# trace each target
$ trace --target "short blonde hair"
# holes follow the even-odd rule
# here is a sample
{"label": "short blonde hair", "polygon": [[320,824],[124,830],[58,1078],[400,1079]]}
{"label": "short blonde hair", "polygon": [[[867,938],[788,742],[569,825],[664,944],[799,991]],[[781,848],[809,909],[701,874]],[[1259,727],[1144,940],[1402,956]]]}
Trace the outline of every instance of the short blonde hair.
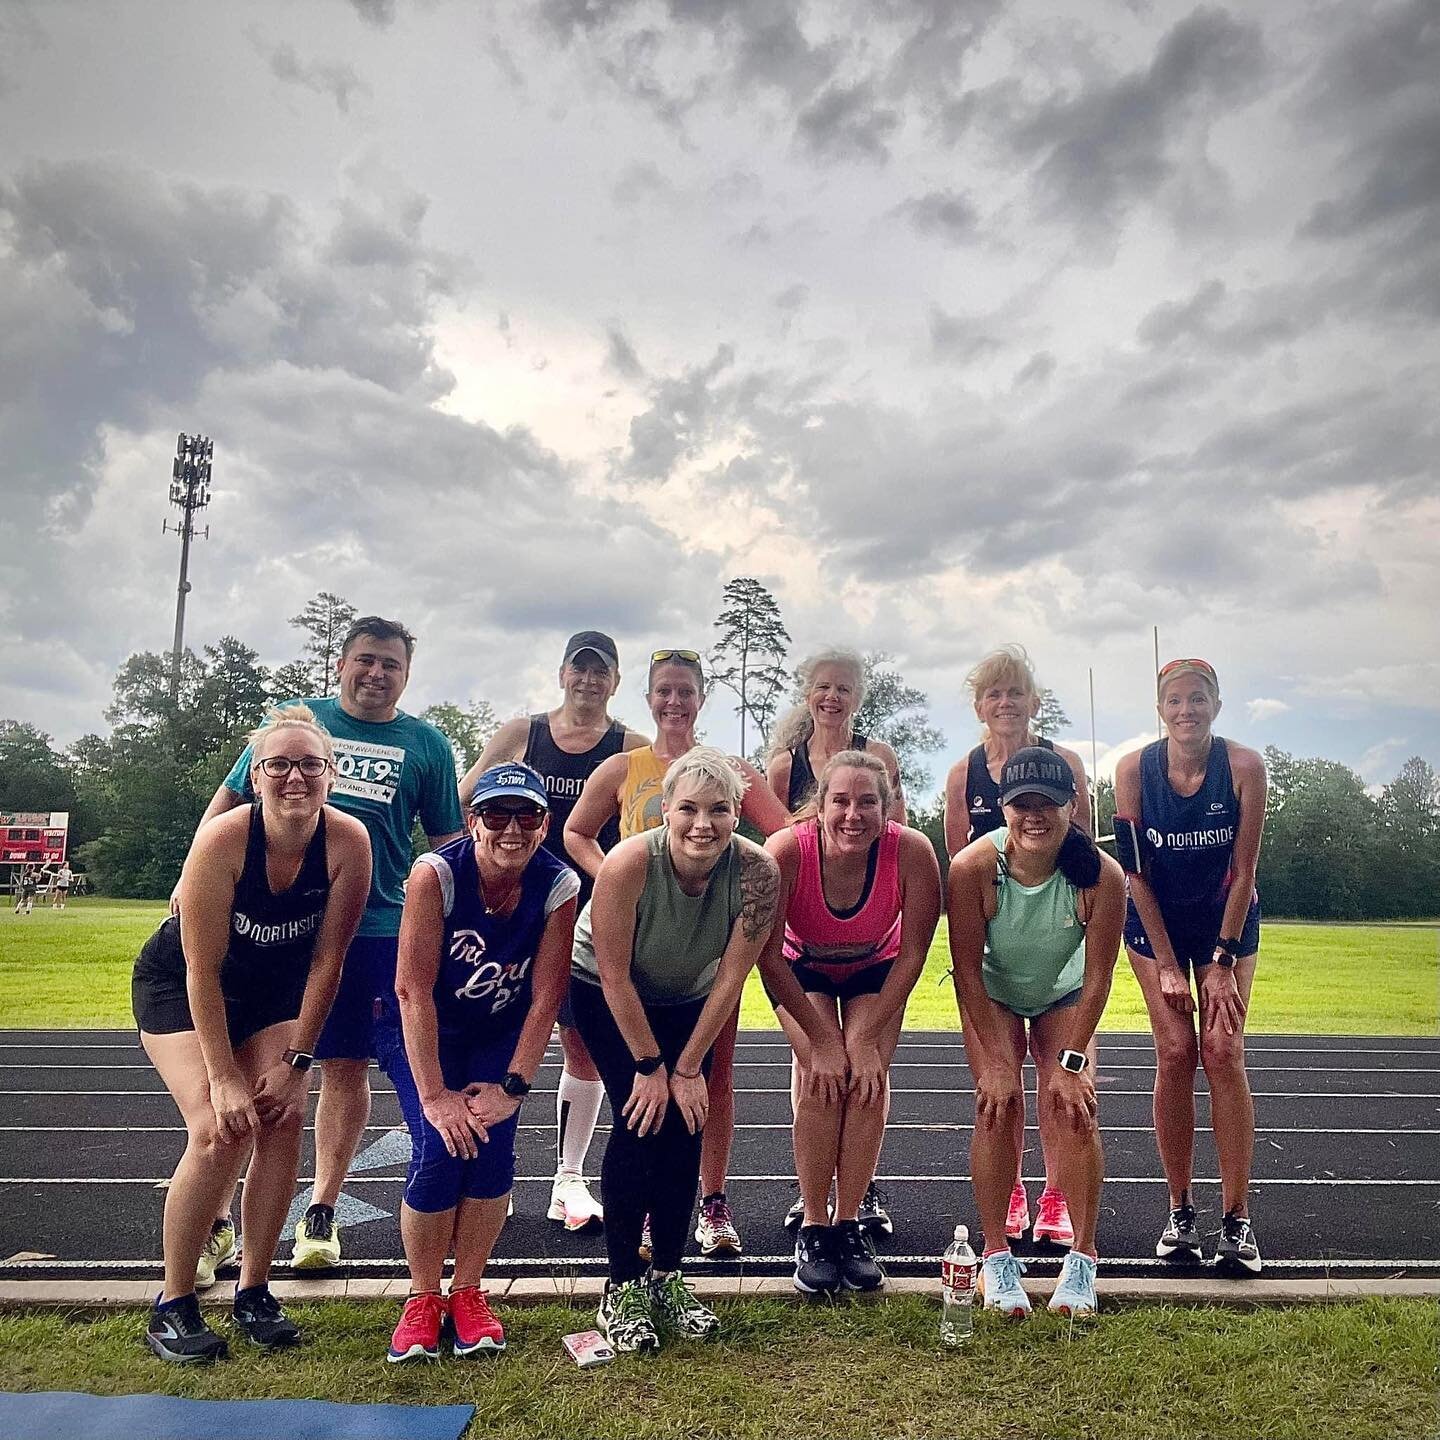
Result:
{"label": "short blonde hair", "polygon": [[335,754],[333,740],[329,732],[320,724],[311,710],[302,703],[284,707],[273,707],[258,727],[249,734],[247,742],[257,754],[257,758],[253,763],[258,763],[258,752],[264,739],[279,731],[290,729],[304,729],[314,734],[321,744],[327,759],[333,763]]}
{"label": "short blonde hair", "polygon": [[735,760],[714,746],[697,745],[671,764],[665,775],[662,786],[662,799],[668,805],[681,782],[689,782],[701,787],[712,786],[720,790],[724,797],[738,812],[746,789],[746,783]]}
{"label": "short blonde hair", "polygon": [[1031,696],[1039,695],[1040,689],[1033,666],[1024,647],[1015,643],[1006,643],[989,653],[968,672],[965,682],[976,702],[991,687],[1005,680],[1019,680]]}

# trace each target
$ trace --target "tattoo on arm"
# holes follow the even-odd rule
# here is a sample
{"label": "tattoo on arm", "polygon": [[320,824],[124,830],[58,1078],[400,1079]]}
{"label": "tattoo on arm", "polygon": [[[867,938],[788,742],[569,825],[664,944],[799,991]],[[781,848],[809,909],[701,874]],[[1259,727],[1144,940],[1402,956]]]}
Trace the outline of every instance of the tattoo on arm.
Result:
{"label": "tattoo on arm", "polygon": [[779,892],[779,868],[766,855],[747,850],[742,852],[740,859],[740,883],[742,902],[742,917],[745,939],[752,942],[768,935],[774,922]]}

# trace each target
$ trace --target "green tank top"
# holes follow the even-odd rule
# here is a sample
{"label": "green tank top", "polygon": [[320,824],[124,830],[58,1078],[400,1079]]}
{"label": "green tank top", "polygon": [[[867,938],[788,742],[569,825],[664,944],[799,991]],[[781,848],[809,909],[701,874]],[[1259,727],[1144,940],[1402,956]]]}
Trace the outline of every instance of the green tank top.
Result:
{"label": "green tank top", "polygon": [[983,963],[983,981],[989,997],[1022,1017],[1033,1018],[1082,986],[1084,972],[1085,927],[1077,917],[1076,889],[1059,870],[1039,886],[1025,887],[1008,874],[1003,852],[1009,832],[1003,827],[988,834],[997,851],[998,910],[988,924]]}
{"label": "green tank top", "polygon": [[[684,1004],[706,997],[712,988],[719,963],[741,911],[739,844],[734,837],[711,873],[704,892],[692,897],[681,888],[668,852],[668,826],[661,826],[644,834],[648,853],[645,883],[637,905],[631,976],[642,1001],[648,1005]],[[583,981],[599,983],[588,904],[576,921],[571,973]]]}

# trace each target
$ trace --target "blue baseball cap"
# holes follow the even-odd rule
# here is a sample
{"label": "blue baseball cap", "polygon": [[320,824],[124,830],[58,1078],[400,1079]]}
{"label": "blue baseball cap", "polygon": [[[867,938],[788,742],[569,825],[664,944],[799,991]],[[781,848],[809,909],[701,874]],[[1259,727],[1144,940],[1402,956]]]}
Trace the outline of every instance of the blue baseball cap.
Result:
{"label": "blue baseball cap", "polygon": [[1054,751],[1037,746],[1024,748],[1014,754],[1003,767],[999,786],[1001,805],[1010,805],[1022,795],[1036,794],[1056,805],[1062,805],[1075,798],[1076,790],[1073,772],[1063,758]]}
{"label": "blue baseball cap", "polygon": [[521,762],[506,762],[489,768],[479,777],[469,803],[469,809],[474,810],[494,800],[504,798],[517,798],[529,800],[543,810],[549,810],[549,800],[544,781],[537,772]]}

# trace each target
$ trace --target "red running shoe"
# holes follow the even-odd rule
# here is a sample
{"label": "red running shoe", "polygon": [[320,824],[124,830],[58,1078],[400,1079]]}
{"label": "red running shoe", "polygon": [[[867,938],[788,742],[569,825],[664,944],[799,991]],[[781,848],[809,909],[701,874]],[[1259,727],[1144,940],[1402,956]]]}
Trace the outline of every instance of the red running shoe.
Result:
{"label": "red running shoe", "polygon": [[1075,1238],[1073,1226],[1064,1194],[1057,1189],[1046,1187],[1039,1198],[1033,1236],[1036,1242],[1048,1241],[1060,1246],[1073,1247]]}
{"label": "red running shoe", "polygon": [[438,1360],[441,1330],[448,1311],[445,1299],[438,1293],[428,1292],[410,1296],[406,1302],[399,1322],[393,1334],[387,1356],[387,1362],[396,1363],[419,1359]]}
{"label": "red running shoe", "polygon": [[466,1356],[478,1351],[498,1352],[505,1349],[506,1343],[503,1326],[490,1309],[486,1292],[474,1285],[451,1290],[449,1304],[453,1336],[453,1351],[456,1356]]}
{"label": "red running shoe", "polygon": [[1027,1195],[1023,1183],[1017,1182],[1012,1189],[1004,1232],[1009,1239],[1020,1239],[1030,1225],[1030,1215]]}

